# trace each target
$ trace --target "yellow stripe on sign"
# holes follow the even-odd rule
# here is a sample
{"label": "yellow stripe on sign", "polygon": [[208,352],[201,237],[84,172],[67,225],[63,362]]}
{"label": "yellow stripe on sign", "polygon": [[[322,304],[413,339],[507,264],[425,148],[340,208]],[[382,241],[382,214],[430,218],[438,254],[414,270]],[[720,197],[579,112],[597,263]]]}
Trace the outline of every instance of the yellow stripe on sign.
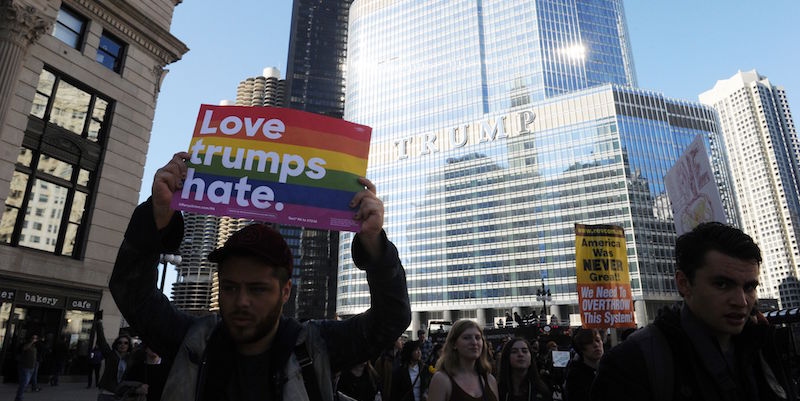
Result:
{"label": "yellow stripe on sign", "polygon": [[[204,151],[199,154],[204,155],[209,146],[231,147],[231,160],[235,160],[238,149],[241,148],[252,150],[260,150],[266,152],[275,152],[280,155],[287,154],[291,154],[301,156],[307,163],[310,158],[316,157],[322,159],[326,162],[323,167],[327,170],[341,171],[359,176],[365,176],[367,165],[367,160],[342,153],[316,148],[282,144],[274,142],[235,139],[216,137],[207,137],[199,138],[195,137],[192,141],[190,151],[200,139],[205,146]],[[222,156],[224,151],[217,151],[213,156]],[[244,154],[246,159],[247,152],[246,149]],[[201,155],[201,160],[205,157]],[[258,165],[256,161],[253,165]]]}

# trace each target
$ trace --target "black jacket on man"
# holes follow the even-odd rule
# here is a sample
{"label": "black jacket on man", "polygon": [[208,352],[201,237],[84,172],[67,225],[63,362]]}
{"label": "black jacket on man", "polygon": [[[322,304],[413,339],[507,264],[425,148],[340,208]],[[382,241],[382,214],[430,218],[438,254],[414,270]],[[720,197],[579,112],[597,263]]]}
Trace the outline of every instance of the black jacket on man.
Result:
{"label": "black jacket on man", "polygon": [[[174,362],[164,392],[164,398],[172,400],[217,400],[226,398],[226,381],[232,380],[234,346],[222,324],[216,316],[194,317],[178,311],[156,287],[158,255],[178,249],[183,235],[183,220],[180,213],[175,213],[168,226],[157,231],[153,216],[152,204],[149,199],[135,209],[120,249],[109,284],[114,300],[125,318],[157,354]],[[389,347],[408,326],[411,320],[410,307],[404,271],[394,246],[382,232],[384,248],[381,260],[370,260],[357,237],[353,242],[352,252],[354,263],[366,271],[371,297],[371,309],[344,321],[309,321],[301,324],[293,319],[282,317],[269,356],[268,367],[269,377],[263,378],[269,385],[268,399],[298,400],[307,398],[306,387],[295,352],[296,347],[304,344],[312,360],[318,388],[323,400],[333,400],[332,373],[375,357],[383,349]]]}
{"label": "black jacket on man", "polygon": [[[648,348],[640,343],[645,336],[636,333],[607,353],[601,361],[597,376],[592,387],[592,400],[632,400],[640,401],[665,399],[664,392],[652,387],[667,388],[672,400],[735,401],[754,400],[762,401],[781,400],[795,400],[794,392],[785,374],[775,347],[773,327],[766,325],[758,325],[748,322],[742,332],[731,339],[735,350],[733,360],[727,361],[718,344],[698,318],[685,306],[663,309],[653,324],[644,329],[641,334],[647,334],[646,330],[660,330],[669,348],[669,358],[659,358],[652,356],[658,352],[649,352],[651,361],[655,358],[662,360],[655,378],[662,381],[660,385],[651,386],[651,377],[643,350]],[[663,383],[669,375],[662,372],[670,368],[662,365],[672,365],[672,383]],[[663,364],[665,359],[672,362]]]}

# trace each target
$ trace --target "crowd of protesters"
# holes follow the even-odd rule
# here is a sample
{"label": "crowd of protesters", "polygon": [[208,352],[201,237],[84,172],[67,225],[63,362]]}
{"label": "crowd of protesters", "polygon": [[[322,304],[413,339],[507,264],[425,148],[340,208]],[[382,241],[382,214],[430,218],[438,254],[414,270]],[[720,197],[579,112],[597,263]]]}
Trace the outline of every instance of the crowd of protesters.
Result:
{"label": "crowd of protesters", "polygon": [[[358,364],[351,370],[345,370],[339,375],[336,387],[338,392],[359,401],[372,401],[378,399],[396,401],[490,400],[505,401],[561,400],[590,400],[589,391],[599,363],[608,344],[598,330],[582,329],[573,330],[573,336],[569,338],[569,332],[546,336],[566,345],[560,348],[556,341],[550,340],[540,346],[540,337],[531,338],[504,336],[496,348],[484,338],[484,330],[472,320],[463,319],[456,322],[445,336],[435,336],[435,341],[429,338],[425,330],[417,331],[417,341],[400,337],[376,359]],[[568,352],[572,356],[566,366],[555,366],[552,351]],[[422,353],[423,347],[431,350],[429,354]]]}
{"label": "crowd of protesters", "polygon": [[92,327],[96,344],[83,358],[78,354],[79,348],[76,343],[72,348],[68,337],[64,336],[53,340],[49,346],[37,334],[30,334],[22,344],[18,346],[14,356],[18,367],[18,385],[15,400],[23,400],[25,391],[38,392],[43,389],[38,383],[39,378],[47,378],[51,387],[59,386],[61,377],[69,365],[82,371],[84,367],[89,366],[86,389],[97,389],[99,400],[152,401],[161,399],[161,395],[170,365],[137,338],[125,334],[119,335],[110,346],[106,339],[101,319],[96,318]]}
{"label": "crowd of protesters", "polygon": [[[417,332],[415,341],[402,335],[412,320],[405,273],[396,249],[383,229],[383,203],[376,195],[376,187],[364,177],[357,180],[365,188],[349,201],[362,228],[353,240],[351,252],[355,265],[366,272],[371,298],[371,309],[348,319],[300,322],[281,315],[292,288],[293,255],[282,235],[267,225],[253,224],[233,234],[223,246],[211,253],[207,259],[218,264],[220,314],[194,318],[177,310],[156,287],[158,255],[176,250],[183,237],[183,216],[171,208],[172,196],[183,187],[189,154],[181,152],[155,174],[151,198],[136,209],[127,230],[108,286],[122,314],[147,345],[135,350],[132,339],[122,334],[109,346],[99,320],[95,325],[98,346],[91,351],[92,366],[106,365],[99,381],[95,367],[89,372],[89,388],[93,377],[100,390],[97,400],[294,400],[323,401],[345,400],[374,401],[693,400],[796,400],[798,375],[786,367],[775,344],[775,330],[754,310],[761,258],[758,246],[741,230],[718,223],[705,223],[676,240],[676,284],[684,301],[661,312],[653,324],[623,336],[626,340],[610,349],[606,331],[575,328],[568,338],[504,336],[496,348],[485,336],[484,328],[471,319],[457,320],[445,335],[431,339],[424,329]],[[42,358],[37,336],[31,336],[19,348],[20,393],[36,376]],[[523,319],[516,313],[506,318],[519,324]],[[58,368],[50,383],[58,384]]]}
{"label": "crowd of protesters", "polygon": [[[800,375],[776,346],[776,330],[755,308],[760,258],[760,251],[751,238],[737,229],[718,223],[705,223],[679,238],[676,245],[677,266],[676,281],[684,301],[661,310],[653,323],[639,330],[631,329],[619,332],[621,343],[611,347],[609,330],[573,328],[568,341],[550,336],[540,338],[504,337],[497,349],[485,338],[482,328],[472,320],[460,320],[453,324],[444,341],[431,344],[432,349],[443,349],[441,355],[432,354],[426,363],[433,376],[429,382],[405,361],[415,362],[421,342],[411,340],[401,347],[399,338],[393,350],[403,349],[403,363],[395,366],[393,375],[376,375],[377,386],[391,393],[391,400],[417,401],[472,400],[494,401],[549,400],[797,400]],[[377,399],[372,395],[350,394],[356,400],[369,401]],[[568,353],[567,363],[562,358],[556,363],[556,352]],[[428,341],[423,330],[417,333],[421,341]],[[409,380],[420,384],[409,392]],[[396,385],[401,378],[405,385]]]}
{"label": "crowd of protesters", "polygon": [[[643,329],[624,347],[612,347],[604,330],[575,328],[548,338],[560,337],[557,341],[549,340],[539,345],[542,338],[504,337],[495,349],[483,336],[483,330],[473,320],[460,320],[455,323],[445,339],[440,337],[433,341],[426,339],[422,329],[419,333],[420,340],[413,341],[398,337],[396,344],[374,361],[367,361],[356,366],[371,373],[360,375],[361,385],[357,388],[352,385],[351,373],[346,372],[339,376],[336,388],[340,393],[359,401],[387,400],[396,401],[440,401],[444,400],[505,401],[560,400],[576,401],[629,399],[634,400],[688,400],[693,399],[796,400],[800,378],[796,366],[783,372],[778,369],[767,368],[766,358],[756,369],[770,369],[766,377],[774,381],[760,388],[755,380],[752,388],[742,387],[754,394],[743,394],[738,397],[714,398],[708,391],[699,398],[689,384],[679,384],[678,388],[683,394],[672,394],[673,381],[668,389],[646,391],[665,391],[663,395],[641,394],[642,386],[648,387],[647,369],[643,366],[633,366],[627,370],[632,378],[638,377],[640,381],[636,386],[629,378],[624,387],[608,390],[609,382],[601,376],[600,383],[595,383],[601,363],[607,349],[622,351],[634,347],[640,336],[648,334]],[[400,361],[390,374],[386,369],[381,375],[372,367],[381,363],[396,350]],[[559,366],[553,362],[553,351],[569,353],[569,359],[566,365]],[[433,351],[428,358],[422,359],[420,343],[428,341]],[[713,387],[718,384],[705,377],[697,385]],[[634,328],[619,337],[622,342],[636,332]],[[675,362],[664,363],[660,360],[657,369],[667,369]],[[698,375],[697,367],[691,367],[685,374]],[[635,374],[629,370],[639,368],[640,372]],[[607,369],[605,375],[616,373]],[[627,387],[628,393],[619,390]],[[767,341],[759,346],[769,346]]]}
{"label": "crowd of protesters", "polygon": [[[603,348],[599,333],[596,340],[583,334],[597,332],[583,330],[576,337],[576,344],[592,343],[593,351],[584,353],[580,345],[572,354],[590,358],[582,360],[591,368],[582,367],[572,370],[553,366],[552,350],[559,350],[555,341],[546,341],[539,348],[539,338],[504,337],[496,348],[489,342],[483,343],[483,333],[476,323],[464,319],[455,324],[446,339],[442,334],[430,339],[425,330],[417,330],[417,340],[409,340],[402,335],[376,359],[362,362],[340,372],[335,379],[336,391],[357,400],[396,400],[413,401],[443,399],[450,400],[477,398],[483,400],[484,387],[489,389],[486,400],[553,400],[553,395],[562,393],[562,379],[567,378],[566,385],[573,382],[579,385],[564,387],[571,400],[580,400],[573,389],[589,389],[584,384],[589,376],[589,385]],[[88,354],[90,369],[88,375],[87,388],[98,388],[100,400],[159,400],[171,366],[142,342],[125,334],[120,335],[108,345],[101,320],[96,320],[94,325],[96,344]],[[41,388],[32,386],[38,349],[43,349],[36,335],[20,347],[20,366],[24,368],[20,384],[21,392],[29,385],[32,392]],[[56,387],[66,359],[62,355],[69,355],[68,341],[45,351],[60,363],[54,363],[49,382]],[[431,395],[430,392],[433,377],[437,378]],[[579,366],[575,358],[570,366]]]}

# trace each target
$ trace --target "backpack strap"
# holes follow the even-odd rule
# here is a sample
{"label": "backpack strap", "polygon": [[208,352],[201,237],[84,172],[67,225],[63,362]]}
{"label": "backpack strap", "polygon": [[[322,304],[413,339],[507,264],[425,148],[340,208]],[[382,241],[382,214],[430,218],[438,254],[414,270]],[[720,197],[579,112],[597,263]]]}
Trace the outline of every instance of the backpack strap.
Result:
{"label": "backpack strap", "polygon": [[761,350],[758,351],[759,362],[760,364],[767,383],[770,388],[780,399],[784,400],[788,399],[787,393],[781,385],[774,372],[766,360]]}
{"label": "backpack strap", "polygon": [[[418,365],[420,370],[414,381],[412,382],[411,387],[400,399],[402,401],[406,400],[411,393],[412,395],[414,387],[417,382],[422,374],[422,366]],[[401,374],[403,373],[402,370],[402,365],[401,368]]]}
{"label": "backpack strap", "polygon": [[322,399],[316,375],[313,365],[313,360],[307,349],[305,341],[295,346],[294,352],[302,371],[303,379],[305,388],[310,401],[321,401]]}
{"label": "backpack strap", "polygon": [[480,372],[478,372],[480,388],[482,393],[481,397],[482,401],[488,401],[487,395],[486,394],[487,390],[491,391],[490,387],[488,385],[488,376]]}
{"label": "backpack strap", "polygon": [[674,385],[674,363],[670,345],[661,330],[652,324],[631,335],[630,340],[634,340],[642,352],[647,369],[651,392],[654,401],[670,401],[673,399]]}

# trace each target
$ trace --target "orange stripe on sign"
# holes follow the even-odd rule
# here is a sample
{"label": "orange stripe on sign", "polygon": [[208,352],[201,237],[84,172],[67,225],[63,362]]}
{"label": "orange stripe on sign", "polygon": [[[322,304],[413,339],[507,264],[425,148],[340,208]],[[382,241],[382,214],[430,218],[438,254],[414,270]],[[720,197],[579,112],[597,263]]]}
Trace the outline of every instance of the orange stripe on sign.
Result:
{"label": "orange stripe on sign", "polygon": [[260,129],[250,137],[243,128],[239,133],[232,135],[221,134],[219,130],[215,134],[195,135],[195,138],[219,138],[245,140],[264,142],[270,142],[278,144],[300,146],[342,153],[361,158],[366,158],[369,152],[369,142],[358,140],[343,136],[299,127],[286,127],[286,132],[283,133],[279,139],[266,139]]}
{"label": "orange stripe on sign", "polygon": [[343,153],[360,158],[366,158],[369,152],[369,142],[357,140],[343,136],[307,129],[295,127],[288,127],[282,142],[287,144],[315,148]]}

